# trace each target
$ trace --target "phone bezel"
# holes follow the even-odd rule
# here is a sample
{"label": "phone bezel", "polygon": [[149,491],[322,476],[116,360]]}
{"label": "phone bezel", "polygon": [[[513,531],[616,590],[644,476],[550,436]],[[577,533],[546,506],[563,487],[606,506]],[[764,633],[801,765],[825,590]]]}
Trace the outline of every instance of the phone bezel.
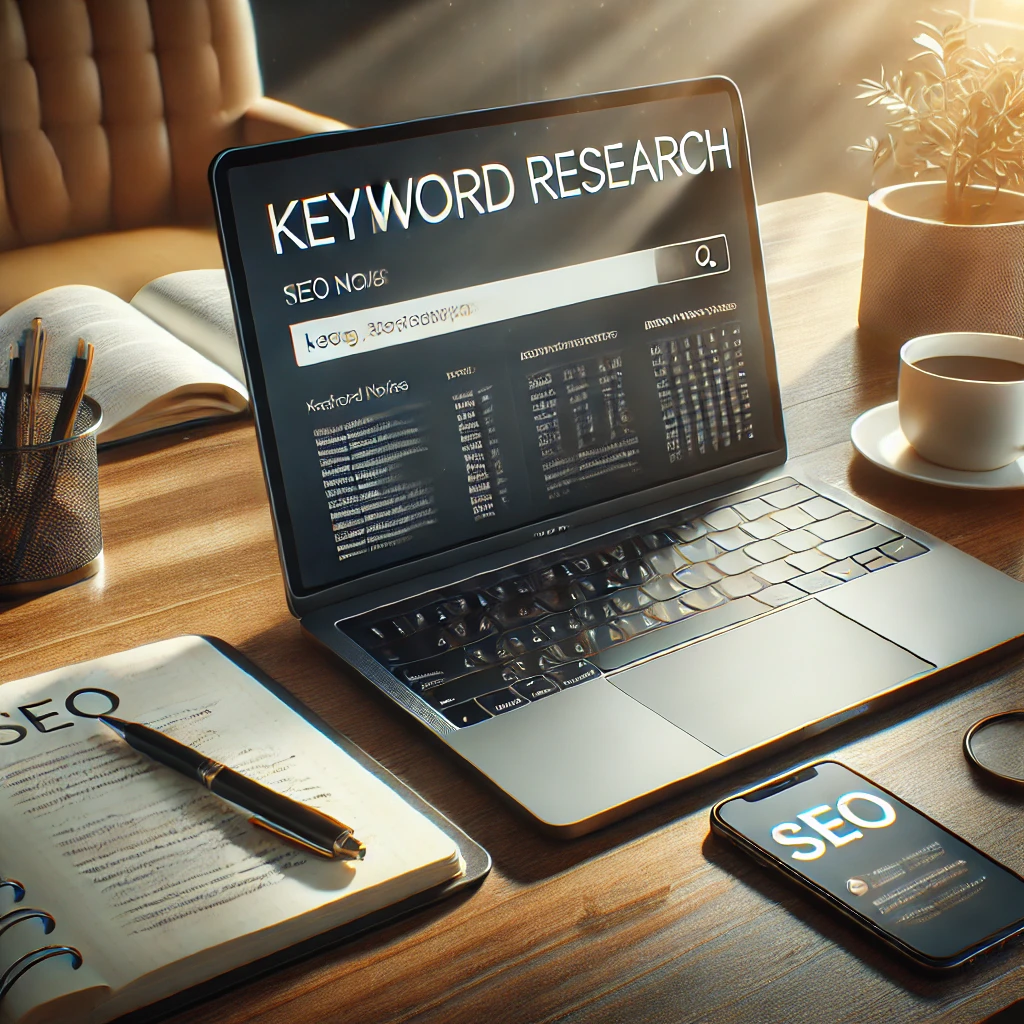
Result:
{"label": "phone bezel", "polygon": [[922,967],[940,971],[953,969],[973,961],[977,956],[993,950],[1024,933],[1024,918],[947,958],[932,957],[889,932],[865,915],[848,906],[831,892],[737,830],[722,818],[721,810],[725,805],[785,782],[807,770],[829,764],[837,765],[908,807],[939,829],[952,836],[982,857],[1018,878],[1024,885],[1024,877],[998,861],[952,830],[897,794],[832,757],[806,763],[717,802],[710,811],[710,823],[712,832],[731,842],[759,862],[778,871],[805,889],[822,898],[846,917],[863,927],[882,942]]}

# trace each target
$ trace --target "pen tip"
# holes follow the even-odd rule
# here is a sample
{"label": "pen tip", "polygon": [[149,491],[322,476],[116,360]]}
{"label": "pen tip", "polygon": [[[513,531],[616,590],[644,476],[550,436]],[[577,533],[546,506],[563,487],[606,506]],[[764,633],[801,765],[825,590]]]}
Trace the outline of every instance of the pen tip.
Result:
{"label": "pen tip", "polygon": [[334,850],[336,855],[350,859],[363,860],[365,857],[366,849],[364,844],[350,833],[342,839],[337,840],[334,845]]}
{"label": "pen tip", "polygon": [[124,736],[124,731],[119,720],[108,716],[102,716],[97,716],[99,721],[123,738]]}

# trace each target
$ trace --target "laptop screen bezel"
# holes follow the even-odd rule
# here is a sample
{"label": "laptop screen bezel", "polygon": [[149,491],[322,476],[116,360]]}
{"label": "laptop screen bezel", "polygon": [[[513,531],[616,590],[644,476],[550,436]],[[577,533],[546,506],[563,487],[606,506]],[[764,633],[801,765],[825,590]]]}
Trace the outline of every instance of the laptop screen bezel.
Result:
{"label": "laptop screen bezel", "polygon": [[[408,581],[550,536],[692,492],[720,481],[755,473],[782,464],[787,455],[779,388],[744,115],[737,86],[725,77],[710,77],[422,119],[226,150],[213,159],[209,173],[217,224],[254,418],[290,610],[297,615]],[[304,588],[288,506],[235,219],[229,175],[235,169],[382,143],[683,97],[722,92],[729,97],[733,111],[754,273],[759,322],[765,346],[766,383],[777,444],[761,454],[611,499],[575,512],[562,513],[478,540],[472,540],[347,580],[316,588]]]}

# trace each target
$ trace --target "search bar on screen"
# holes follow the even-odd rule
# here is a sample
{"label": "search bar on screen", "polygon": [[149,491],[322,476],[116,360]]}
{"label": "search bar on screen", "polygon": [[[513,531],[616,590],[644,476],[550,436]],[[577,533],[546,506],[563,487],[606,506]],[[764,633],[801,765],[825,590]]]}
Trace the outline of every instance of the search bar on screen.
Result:
{"label": "search bar on screen", "polygon": [[313,365],[359,353],[378,350],[566,306],[665,284],[725,273],[731,269],[727,236],[720,234],[522,276],[320,318],[289,326],[296,361],[299,366]]}

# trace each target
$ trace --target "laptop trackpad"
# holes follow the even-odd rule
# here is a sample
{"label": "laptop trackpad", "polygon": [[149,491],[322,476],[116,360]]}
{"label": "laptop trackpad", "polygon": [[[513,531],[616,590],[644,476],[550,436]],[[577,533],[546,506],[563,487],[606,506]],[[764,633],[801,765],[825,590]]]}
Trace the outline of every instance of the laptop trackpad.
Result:
{"label": "laptop trackpad", "polygon": [[828,717],[929,670],[934,666],[812,599],[609,677],[613,684],[725,757]]}

